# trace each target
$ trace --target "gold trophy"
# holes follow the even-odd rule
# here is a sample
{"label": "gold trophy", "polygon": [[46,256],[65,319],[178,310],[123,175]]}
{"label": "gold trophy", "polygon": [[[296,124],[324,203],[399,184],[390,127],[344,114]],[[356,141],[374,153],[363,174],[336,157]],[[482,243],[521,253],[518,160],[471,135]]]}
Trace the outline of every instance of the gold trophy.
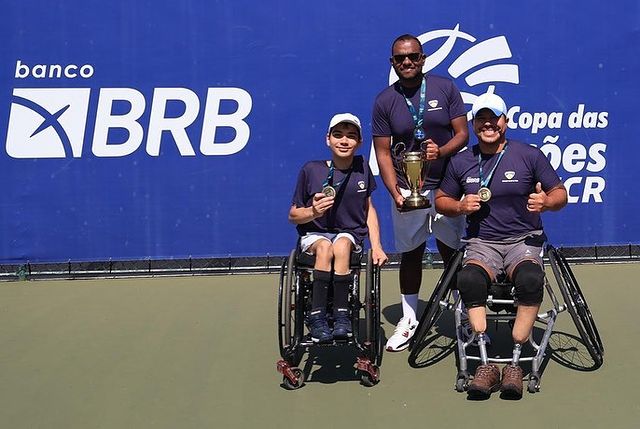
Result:
{"label": "gold trophy", "polygon": [[423,183],[423,169],[428,162],[424,159],[424,153],[421,151],[414,151],[412,152],[405,152],[402,156],[402,162],[404,173],[410,188],[411,193],[404,201],[402,211],[407,211],[411,210],[429,208],[431,205],[428,198],[420,194]]}

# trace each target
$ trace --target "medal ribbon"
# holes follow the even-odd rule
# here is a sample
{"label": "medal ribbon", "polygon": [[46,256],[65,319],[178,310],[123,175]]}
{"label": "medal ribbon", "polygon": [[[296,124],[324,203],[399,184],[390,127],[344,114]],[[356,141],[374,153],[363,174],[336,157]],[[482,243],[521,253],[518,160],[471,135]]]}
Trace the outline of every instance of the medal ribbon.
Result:
{"label": "medal ribbon", "polygon": [[426,96],[426,79],[424,76],[421,84],[420,93],[419,110],[416,114],[415,108],[411,102],[406,96],[401,84],[400,86],[400,91],[404,98],[410,113],[411,113],[414,123],[414,130],[421,128],[424,120],[424,115]]}
{"label": "medal ribbon", "polygon": [[[329,167],[329,171],[326,179],[323,183],[323,188],[329,185],[338,189],[344,180],[344,179],[334,185],[333,184],[333,178],[335,169],[333,161],[332,160]],[[346,175],[345,178],[349,176],[350,175]]]}
{"label": "medal ribbon", "polygon": [[506,145],[500,153],[496,162],[486,178],[483,178],[483,170],[481,162],[482,153],[479,151],[478,155],[479,173],[480,183],[480,187],[487,187],[497,167],[503,156],[507,152],[507,147]]}

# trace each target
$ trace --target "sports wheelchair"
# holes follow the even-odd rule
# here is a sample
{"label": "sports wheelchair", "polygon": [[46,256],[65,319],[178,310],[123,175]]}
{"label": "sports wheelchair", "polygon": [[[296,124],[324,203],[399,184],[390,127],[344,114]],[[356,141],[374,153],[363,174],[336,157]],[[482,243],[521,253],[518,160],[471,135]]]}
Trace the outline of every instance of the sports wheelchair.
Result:
{"label": "sports wheelchair", "polygon": [[[551,245],[546,245],[546,252],[553,275],[556,292],[546,275],[544,285],[548,299],[553,307],[549,310],[538,314],[529,342],[533,350],[533,356],[520,356],[518,351],[512,357],[489,356],[484,345],[479,346],[475,344],[476,334],[471,331],[465,309],[458,292],[454,287],[457,272],[462,268],[463,251],[459,250],[453,256],[450,264],[441,276],[427,304],[413,339],[408,360],[411,367],[421,367],[420,361],[423,357],[423,351],[433,343],[438,335],[433,329],[445,311],[453,311],[457,349],[457,362],[458,370],[454,389],[459,392],[466,391],[470,383],[469,360],[486,363],[530,362],[531,366],[527,386],[528,392],[533,393],[540,391],[541,374],[544,356],[558,315],[566,310],[570,314],[579,335],[593,363],[590,369],[598,369],[603,363],[604,347],[586,300],[566,259],[562,253]],[[494,320],[497,325],[502,323],[513,324],[517,307],[513,285],[504,278],[499,278],[489,287],[487,303],[487,324]],[[534,340],[535,327],[542,327],[544,331],[542,338]],[[479,348],[475,356],[468,354],[467,349],[472,345]],[[561,299],[555,294],[559,290]]]}
{"label": "sports wheelchair", "polygon": [[[283,262],[280,271],[278,299],[278,336],[281,359],[277,364],[277,369],[283,376],[283,386],[290,391],[304,386],[305,373],[298,367],[304,354],[312,347],[325,347],[348,346],[356,347],[359,353],[355,367],[361,378],[361,384],[368,387],[374,386],[379,380],[379,367],[381,363],[383,348],[380,315],[380,267],[373,264],[372,251],[351,254],[350,268],[354,278],[349,288],[349,303],[353,332],[353,336],[345,340],[335,340],[327,344],[313,343],[306,327],[307,318],[311,308],[312,278],[315,257],[300,251],[298,245]],[[364,296],[362,298],[360,287],[362,260],[366,255]],[[330,287],[328,315],[331,315],[332,296]],[[364,309],[364,324],[360,324],[360,311]],[[365,332],[360,332],[363,326]]]}

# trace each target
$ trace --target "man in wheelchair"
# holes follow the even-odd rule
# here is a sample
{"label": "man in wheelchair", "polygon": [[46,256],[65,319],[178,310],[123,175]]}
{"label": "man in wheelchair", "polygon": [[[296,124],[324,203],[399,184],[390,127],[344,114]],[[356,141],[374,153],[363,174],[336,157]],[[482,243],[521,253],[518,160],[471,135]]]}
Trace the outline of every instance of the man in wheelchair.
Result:
{"label": "man in wheelchair", "polygon": [[567,192],[557,174],[543,153],[535,147],[507,139],[507,108],[503,99],[492,93],[479,95],[472,107],[473,120],[472,127],[479,143],[460,152],[451,158],[436,197],[436,211],[448,216],[467,214],[466,246],[461,270],[457,273],[457,286],[468,313],[469,322],[481,345],[485,345],[487,288],[503,272],[514,285],[517,304],[516,318],[512,330],[514,349],[512,362],[506,365],[501,374],[497,366],[484,361],[478,367],[468,390],[469,395],[487,395],[499,389],[507,396],[522,397],[523,372],[518,363],[521,345],[529,339],[543,297],[544,277],[542,255],[545,238],[540,213],[549,210],[556,211],[567,205]]}
{"label": "man in wheelchair", "polygon": [[[371,200],[371,194],[376,188],[375,179],[363,157],[354,154],[362,142],[362,131],[359,119],[350,113],[343,113],[334,115],[330,122],[326,142],[332,155],[330,160],[308,161],[300,171],[289,214],[289,220],[296,225],[300,238],[301,251],[315,255],[313,278],[311,311],[309,315],[309,328],[313,342],[324,343],[337,339],[346,339],[352,336],[352,329],[348,301],[349,286],[353,280],[350,268],[351,252],[361,252],[364,239],[368,236],[372,248],[373,264],[382,265],[388,260],[381,246],[377,214]],[[327,299],[329,286],[333,286],[333,332],[329,327],[327,319]]]}

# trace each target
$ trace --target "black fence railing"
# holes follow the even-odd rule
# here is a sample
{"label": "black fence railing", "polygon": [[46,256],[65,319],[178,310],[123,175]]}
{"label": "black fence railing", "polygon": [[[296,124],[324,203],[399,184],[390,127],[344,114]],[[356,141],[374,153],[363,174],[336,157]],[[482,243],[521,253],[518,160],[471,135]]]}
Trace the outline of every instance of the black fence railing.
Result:
{"label": "black fence railing", "polygon": [[[186,275],[258,273],[278,273],[286,255],[267,255],[259,257],[232,257],[169,259],[154,259],[119,261],[104,261],[47,263],[0,264],[0,281],[57,278],[69,279],[80,278],[100,278],[137,276]],[[640,261],[640,244],[635,244],[621,245],[573,247],[558,247],[570,263],[594,263],[635,262]],[[425,268],[438,268],[443,265],[439,253],[425,253],[423,261]],[[383,269],[398,269],[400,254],[391,254],[389,263]]]}

